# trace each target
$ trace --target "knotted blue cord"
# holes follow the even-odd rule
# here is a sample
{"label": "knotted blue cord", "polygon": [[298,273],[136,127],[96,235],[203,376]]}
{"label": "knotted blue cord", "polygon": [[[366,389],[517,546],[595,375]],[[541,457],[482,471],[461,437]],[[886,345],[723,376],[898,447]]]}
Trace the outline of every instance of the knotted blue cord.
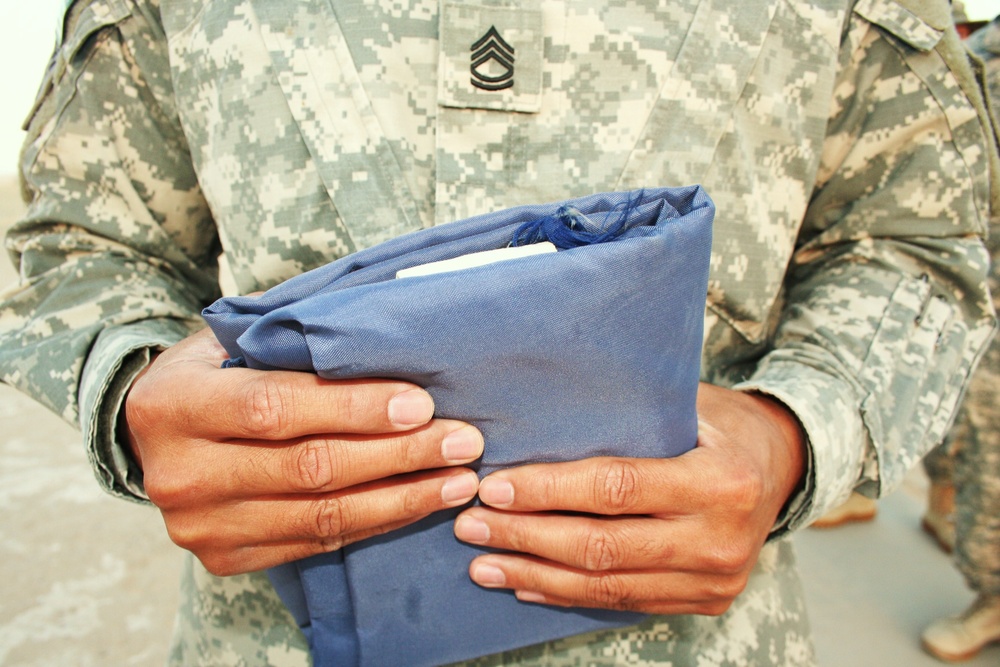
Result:
{"label": "knotted blue cord", "polygon": [[554,214],[524,223],[515,232],[511,243],[514,247],[548,241],[561,250],[610,241],[619,237],[641,218],[637,216],[634,220],[630,220],[633,212],[642,199],[642,190],[637,195],[617,205],[605,213],[604,223],[598,223],[571,206],[561,206]]}

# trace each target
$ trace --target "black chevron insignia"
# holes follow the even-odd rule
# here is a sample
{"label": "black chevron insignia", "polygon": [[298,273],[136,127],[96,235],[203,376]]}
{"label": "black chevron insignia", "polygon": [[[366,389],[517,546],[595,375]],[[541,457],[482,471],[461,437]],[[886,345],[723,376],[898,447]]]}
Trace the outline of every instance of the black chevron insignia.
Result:
{"label": "black chevron insignia", "polygon": [[477,88],[489,91],[497,91],[509,88],[514,85],[514,55],[515,49],[502,38],[494,26],[490,26],[489,31],[471,46],[471,63],[470,70],[472,75],[471,84]]}

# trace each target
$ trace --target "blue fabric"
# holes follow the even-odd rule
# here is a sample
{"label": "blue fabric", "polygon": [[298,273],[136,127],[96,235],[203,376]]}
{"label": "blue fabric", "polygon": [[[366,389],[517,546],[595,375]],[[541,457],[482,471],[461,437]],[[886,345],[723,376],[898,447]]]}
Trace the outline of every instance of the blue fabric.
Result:
{"label": "blue fabric", "polygon": [[[606,455],[670,457],[694,447],[697,427],[695,410],[714,206],[700,186],[600,194],[561,203],[510,209],[413,233],[349,256],[283,283],[259,297],[223,298],[203,313],[230,356],[253,368],[313,371],[326,378],[388,377],[414,382],[432,393],[438,416],[471,422],[482,431],[487,445],[478,467],[481,476],[507,466]],[[519,603],[510,592],[482,589],[468,580],[468,563],[485,550],[458,542],[451,532],[458,509],[436,514],[409,527],[326,554],[272,569],[272,582],[308,636],[316,665],[435,665],[603,628],[632,624],[642,617],[631,613],[556,608]],[[398,269],[510,245],[516,235],[522,244],[559,236],[566,250],[431,276],[393,279]]]}

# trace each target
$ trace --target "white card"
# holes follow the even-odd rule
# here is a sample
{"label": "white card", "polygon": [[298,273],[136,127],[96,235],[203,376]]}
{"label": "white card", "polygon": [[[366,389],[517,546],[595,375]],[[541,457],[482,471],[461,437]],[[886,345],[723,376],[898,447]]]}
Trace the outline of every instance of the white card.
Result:
{"label": "white card", "polygon": [[557,251],[556,247],[549,241],[529,245],[503,248],[478,252],[465,255],[450,259],[433,262],[404,269],[397,272],[396,278],[403,278],[429,275],[476,267],[512,259]]}

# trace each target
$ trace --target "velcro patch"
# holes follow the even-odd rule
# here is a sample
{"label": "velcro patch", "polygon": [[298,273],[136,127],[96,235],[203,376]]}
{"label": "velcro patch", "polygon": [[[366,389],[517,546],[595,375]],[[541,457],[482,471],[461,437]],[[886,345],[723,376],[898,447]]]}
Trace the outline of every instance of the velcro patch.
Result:
{"label": "velcro patch", "polygon": [[445,0],[441,6],[440,39],[439,103],[443,106],[534,113],[540,111],[543,49],[542,14],[540,8],[522,3],[510,7],[473,5]]}

